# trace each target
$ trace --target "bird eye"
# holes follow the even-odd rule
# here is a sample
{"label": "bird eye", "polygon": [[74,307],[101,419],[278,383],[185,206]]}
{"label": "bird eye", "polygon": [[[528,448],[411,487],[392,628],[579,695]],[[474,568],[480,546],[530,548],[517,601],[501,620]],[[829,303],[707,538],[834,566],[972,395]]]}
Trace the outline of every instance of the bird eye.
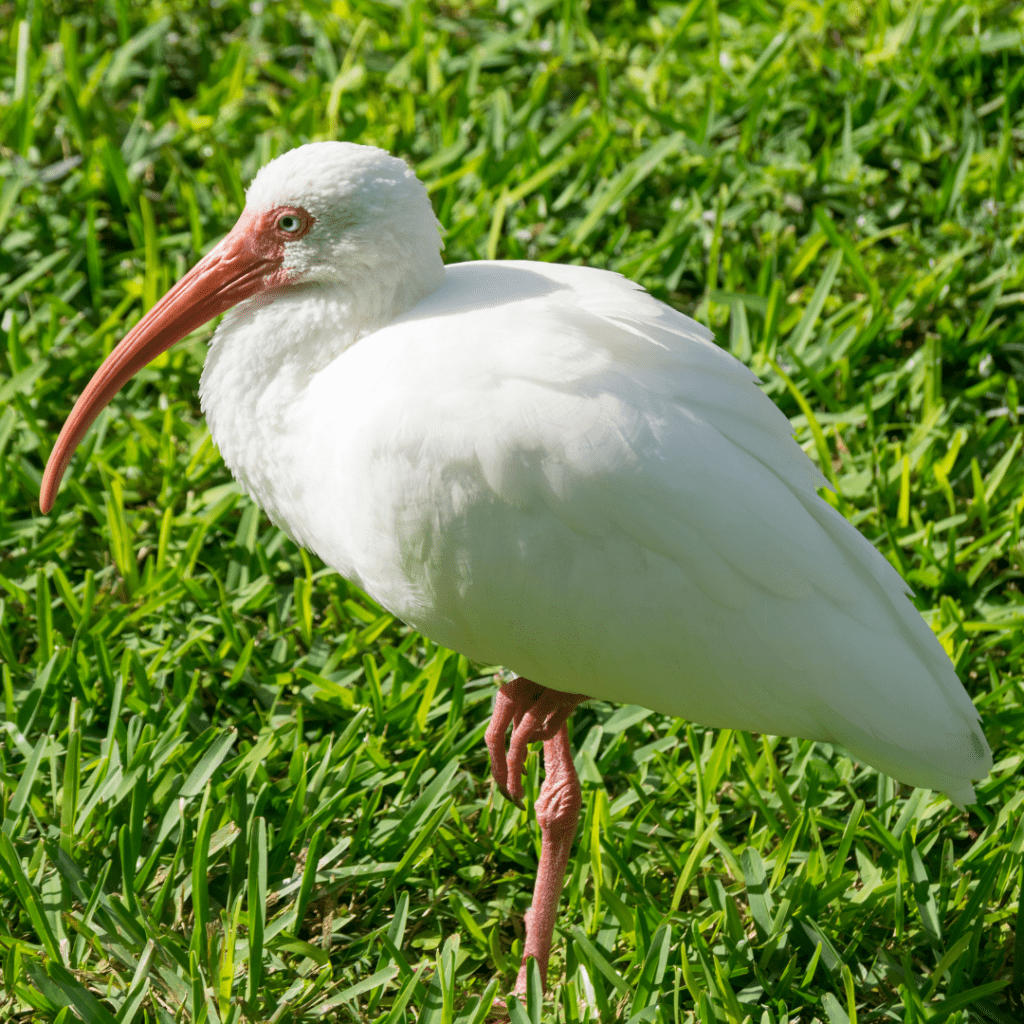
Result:
{"label": "bird eye", "polygon": [[295,233],[299,231],[302,225],[299,217],[294,215],[284,215],[279,220],[277,224],[278,228],[288,233]]}

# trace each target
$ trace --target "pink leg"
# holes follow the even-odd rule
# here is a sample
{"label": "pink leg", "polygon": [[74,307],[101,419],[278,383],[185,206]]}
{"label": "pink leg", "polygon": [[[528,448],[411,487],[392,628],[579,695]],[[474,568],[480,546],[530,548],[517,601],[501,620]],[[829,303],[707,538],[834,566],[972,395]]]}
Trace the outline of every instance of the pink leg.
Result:
{"label": "pink leg", "polygon": [[581,789],[569,746],[567,726],[563,723],[553,737],[544,742],[544,756],[546,775],[535,809],[542,834],[542,849],[531,907],[526,915],[526,939],[524,953],[515,988],[516,995],[525,995],[527,984],[527,958],[531,956],[537,960],[543,986],[547,986],[547,972],[558,905],[577,827],[581,805]]}
{"label": "pink leg", "polygon": [[[531,908],[527,913],[525,950],[515,989],[518,995],[526,992],[527,957],[536,958],[545,985],[557,908],[577,826],[581,804],[581,790],[572,759],[566,723],[571,711],[587,697],[541,687],[527,679],[518,678],[500,688],[486,737],[495,784],[505,796],[522,808],[522,775],[529,743],[543,740],[546,777],[534,808],[542,834],[541,855]],[[507,758],[503,740],[511,723],[513,732]]]}

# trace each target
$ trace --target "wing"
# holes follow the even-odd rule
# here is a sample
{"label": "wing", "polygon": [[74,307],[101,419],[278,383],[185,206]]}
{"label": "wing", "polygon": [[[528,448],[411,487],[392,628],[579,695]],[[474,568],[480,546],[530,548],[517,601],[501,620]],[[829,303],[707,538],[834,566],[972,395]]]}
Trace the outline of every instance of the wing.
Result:
{"label": "wing", "polygon": [[[331,563],[355,576],[384,604],[437,640],[484,662],[498,662],[549,687],[643,705],[703,723],[840,742],[866,761],[908,783],[944,790],[958,800],[972,799],[969,779],[983,777],[992,763],[976,712],[939,643],[908,599],[906,585],[883,557],[815,492],[825,481],[791,436],[789,421],[759,389],[751,372],[714,344],[708,331],[617,275],[585,268],[523,263],[475,264],[449,267],[449,285],[391,326],[355,345],[344,373],[336,366],[319,384],[339,402],[338,389],[349,388],[352,450],[335,464],[334,478],[364,487],[375,518],[366,519]],[[386,407],[351,390],[373,377],[389,398]]]}

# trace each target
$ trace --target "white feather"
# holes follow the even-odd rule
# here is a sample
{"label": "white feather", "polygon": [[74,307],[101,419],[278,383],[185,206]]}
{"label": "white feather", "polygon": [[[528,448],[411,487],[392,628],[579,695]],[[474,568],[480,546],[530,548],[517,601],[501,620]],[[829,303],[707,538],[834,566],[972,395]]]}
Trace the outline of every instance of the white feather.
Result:
{"label": "white feather", "polygon": [[[939,643],[908,599],[906,586],[886,560],[815,492],[825,481],[792,439],[788,421],[761,391],[748,370],[714,344],[708,331],[616,274],[581,267],[510,261],[450,265],[436,290],[380,284],[391,298],[363,303],[377,316],[354,316],[351,287],[342,280],[282,292],[270,303],[245,305],[218,330],[203,381],[204,404],[224,459],[259,503],[299,541],[425,635],[482,663],[499,663],[550,688],[643,705],[705,724],[833,741],[906,783],[943,790],[960,804],[974,800],[970,780],[984,777],[992,762],[977,714]],[[394,279],[404,281],[401,253],[384,246]],[[434,222],[426,203],[418,238]]]}

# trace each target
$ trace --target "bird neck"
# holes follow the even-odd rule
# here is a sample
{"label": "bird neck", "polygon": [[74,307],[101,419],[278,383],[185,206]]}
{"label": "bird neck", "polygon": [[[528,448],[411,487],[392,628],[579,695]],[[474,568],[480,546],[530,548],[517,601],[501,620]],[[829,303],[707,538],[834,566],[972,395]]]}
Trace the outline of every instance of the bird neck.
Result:
{"label": "bird neck", "polygon": [[275,519],[289,489],[290,446],[302,443],[301,398],[315,376],[355,343],[381,329],[439,287],[444,279],[444,267],[436,251],[432,261],[418,263],[416,276],[380,272],[357,288],[341,283],[308,283],[253,297],[227,313],[212,340],[200,383],[201,403],[212,434],[227,465],[242,485]]}

